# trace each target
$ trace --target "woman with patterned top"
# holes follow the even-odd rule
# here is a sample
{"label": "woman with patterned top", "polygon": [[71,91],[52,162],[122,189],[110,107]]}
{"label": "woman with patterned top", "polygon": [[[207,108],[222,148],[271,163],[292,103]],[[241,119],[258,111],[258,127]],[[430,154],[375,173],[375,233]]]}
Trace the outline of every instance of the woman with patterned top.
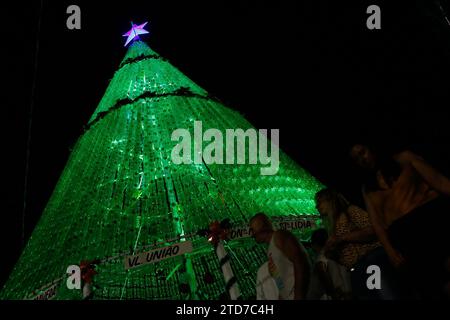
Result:
{"label": "woman with patterned top", "polygon": [[[354,298],[363,300],[370,299],[394,299],[401,295],[400,290],[401,285],[396,282],[394,273],[395,271],[391,266],[382,246],[376,239],[375,231],[371,225],[368,213],[360,208],[348,202],[342,194],[330,189],[323,189],[316,194],[316,206],[319,212],[325,219],[328,226],[330,237],[326,245],[325,251],[327,256],[334,259],[351,271],[351,277],[352,289]],[[366,268],[371,265],[376,265],[383,269],[383,275],[381,278],[381,290],[370,290],[366,284],[368,276]]]}
{"label": "woman with patterned top", "polygon": [[328,188],[320,191],[316,194],[316,206],[320,214],[325,217],[328,226],[330,237],[327,243],[326,247],[328,254],[337,254],[338,262],[346,267],[350,270],[360,258],[381,245],[376,241],[375,233],[370,223],[368,215],[365,211],[358,207],[349,203],[342,194]]}

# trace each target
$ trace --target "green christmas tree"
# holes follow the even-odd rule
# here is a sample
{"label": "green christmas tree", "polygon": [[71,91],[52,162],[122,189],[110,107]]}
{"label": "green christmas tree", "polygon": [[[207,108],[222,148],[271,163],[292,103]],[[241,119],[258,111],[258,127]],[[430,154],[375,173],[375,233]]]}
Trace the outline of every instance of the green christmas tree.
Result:
{"label": "green christmas tree", "polygon": [[[203,129],[214,128],[225,131],[230,128],[251,129],[252,125],[237,112],[224,106],[140,40],[134,39],[98,106],[74,147],[67,164],[46,207],[21,256],[0,294],[2,299],[22,299],[33,298],[44,290],[55,280],[56,299],[81,299],[81,290],[69,290],[66,283],[68,265],[79,265],[82,260],[100,259],[94,278],[94,299],[217,299],[226,291],[218,260],[210,243],[196,232],[213,221],[228,218],[236,225],[245,225],[253,214],[261,211],[273,216],[317,215],[313,196],[322,186],[316,179],[281,152],[279,169],[276,175],[261,175],[261,165],[247,164],[173,164],[170,153],[177,142],[171,139],[172,132],[180,127],[193,131],[194,121],[202,121]],[[256,271],[266,259],[264,248],[257,246],[252,238],[242,238],[227,243],[233,269],[243,298],[254,296]],[[192,241],[193,250],[189,253],[127,270],[123,265],[126,255],[169,245],[174,238],[177,242]]]}

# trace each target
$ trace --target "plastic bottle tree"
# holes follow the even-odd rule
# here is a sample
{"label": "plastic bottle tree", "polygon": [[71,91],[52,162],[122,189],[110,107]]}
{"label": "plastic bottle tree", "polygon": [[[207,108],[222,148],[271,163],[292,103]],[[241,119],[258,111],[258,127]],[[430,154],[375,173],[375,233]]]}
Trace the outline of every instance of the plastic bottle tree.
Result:
{"label": "plastic bottle tree", "polygon": [[[235,224],[246,224],[253,214],[261,211],[274,216],[316,214],[314,195],[322,186],[315,178],[280,151],[280,165],[277,175],[261,175],[261,165],[249,164],[173,164],[170,153],[177,142],[171,139],[172,132],[179,128],[187,128],[193,134],[193,121],[202,121],[203,130],[214,128],[221,130],[241,128],[245,131],[253,127],[242,115],[220,103],[137,37],[141,26],[133,25],[134,36],[127,33],[130,44],[127,52],[98,106],[75,145],[51,197],[20,258],[0,294],[2,299],[25,299],[37,294],[42,286],[63,276],[58,285],[56,299],[80,299],[80,290],[68,290],[64,276],[69,265],[78,265],[82,260],[111,257],[138,252],[145,246],[156,244],[161,247],[167,240],[194,234],[212,221],[228,218]],[[94,299],[219,299],[225,293],[224,282],[217,259],[212,247],[203,236],[193,236],[193,253],[136,268],[125,270],[122,256],[99,264],[96,269]],[[256,270],[266,260],[264,248],[257,246],[251,237],[228,242],[233,267],[243,298],[254,297]]]}

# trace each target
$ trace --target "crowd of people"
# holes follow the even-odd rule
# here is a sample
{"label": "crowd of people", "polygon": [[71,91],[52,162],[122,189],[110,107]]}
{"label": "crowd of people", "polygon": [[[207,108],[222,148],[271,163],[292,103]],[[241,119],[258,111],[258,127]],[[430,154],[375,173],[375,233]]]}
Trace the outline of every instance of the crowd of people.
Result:
{"label": "crowd of people", "polygon": [[[325,227],[314,231],[311,237],[309,252],[289,231],[274,230],[268,217],[263,213],[256,214],[250,221],[251,231],[257,243],[268,243],[268,262],[259,269],[257,283],[257,299],[266,299],[351,300],[445,299],[450,299],[450,244],[448,232],[450,211],[450,180],[434,168],[421,157],[409,150],[398,150],[394,152],[380,152],[371,146],[356,144],[350,149],[350,156],[362,178],[361,191],[365,206],[358,206],[351,203],[338,191],[327,188],[317,192],[315,199],[317,209],[323,219]],[[371,276],[378,271],[378,284],[370,286]]]}

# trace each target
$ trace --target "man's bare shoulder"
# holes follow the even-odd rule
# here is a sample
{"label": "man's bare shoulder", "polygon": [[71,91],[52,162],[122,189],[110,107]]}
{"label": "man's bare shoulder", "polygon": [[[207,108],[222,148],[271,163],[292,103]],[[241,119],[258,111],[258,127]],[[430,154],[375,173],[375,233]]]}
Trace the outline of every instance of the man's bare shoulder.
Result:
{"label": "man's bare shoulder", "polygon": [[274,232],[275,242],[277,245],[281,246],[289,242],[294,242],[298,244],[298,242],[296,238],[291,232],[284,230],[278,230]]}
{"label": "man's bare shoulder", "polygon": [[410,163],[416,160],[422,160],[424,159],[420,156],[411,151],[407,150],[397,153],[394,157],[394,158],[400,165],[412,164]]}
{"label": "man's bare shoulder", "polygon": [[292,233],[286,230],[276,230],[275,232],[274,230],[274,235],[278,238],[284,238],[292,236]]}

